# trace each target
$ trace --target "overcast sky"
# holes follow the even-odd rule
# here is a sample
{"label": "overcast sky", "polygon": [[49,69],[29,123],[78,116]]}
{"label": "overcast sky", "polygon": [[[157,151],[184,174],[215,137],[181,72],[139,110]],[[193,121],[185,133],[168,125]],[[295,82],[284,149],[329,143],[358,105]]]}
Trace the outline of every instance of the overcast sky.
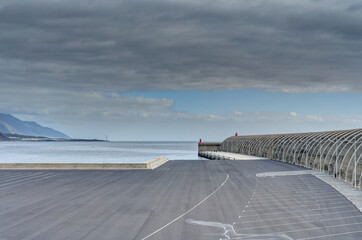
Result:
{"label": "overcast sky", "polygon": [[191,0],[131,0],[127,1],[113,0],[0,0],[0,112],[9,113],[26,120],[34,120],[78,138],[104,138],[107,134],[111,140],[212,140],[222,140],[238,131],[240,135],[247,134],[326,130],[356,128],[362,127],[362,4],[360,0],[234,0],[215,0],[211,1]]}

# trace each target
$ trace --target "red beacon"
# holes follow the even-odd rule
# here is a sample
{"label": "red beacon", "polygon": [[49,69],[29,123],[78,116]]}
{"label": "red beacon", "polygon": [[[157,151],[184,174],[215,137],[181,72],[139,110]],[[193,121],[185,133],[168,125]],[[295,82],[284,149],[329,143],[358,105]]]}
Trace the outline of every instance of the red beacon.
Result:
{"label": "red beacon", "polygon": [[202,139],[200,139],[199,143],[202,144]]}
{"label": "red beacon", "polygon": [[238,133],[236,131],[235,136],[238,136]]}

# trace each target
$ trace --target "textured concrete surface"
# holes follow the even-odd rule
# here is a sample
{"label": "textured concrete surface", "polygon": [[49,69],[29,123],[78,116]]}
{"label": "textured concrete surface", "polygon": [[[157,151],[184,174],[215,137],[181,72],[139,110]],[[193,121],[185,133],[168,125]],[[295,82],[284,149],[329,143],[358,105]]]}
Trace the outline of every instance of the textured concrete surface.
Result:
{"label": "textured concrete surface", "polygon": [[362,239],[362,215],[354,205],[333,188],[313,175],[300,175],[257,178],[256,173],[278,171],[296,171],[305,169],[284,163],[268,160],[258,161],[170,161],[155,170],[93,171],[70,171],[0,170],[0,240],[27,239],[73,239],[91,239],[98,240],[119,239],[123,240],[132,239],[166,240],[189,239],[322,239]]}
{"label": "textured concrete surface", "polygon": [[75,170],[73,169],[82,170],[114,170],[137,169],[145,169],[143,170],[150,169],[155,169],[163,164],[168,161],[165,156],[161,156],[142,163],[0,163],[0,169],[18,169],[27,170],[31,169],[46,170]]}

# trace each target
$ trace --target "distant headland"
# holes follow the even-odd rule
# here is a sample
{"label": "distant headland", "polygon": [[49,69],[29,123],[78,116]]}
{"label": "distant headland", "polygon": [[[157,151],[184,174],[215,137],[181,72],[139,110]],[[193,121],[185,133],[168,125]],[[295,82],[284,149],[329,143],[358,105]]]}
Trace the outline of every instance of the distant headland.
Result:
{"label": "distant headland", "polygon": [[105,140],[91,139],[74,139],[67,135],[59,131],[55,130],[51,128],[45,127],[33,121],[24,121],[17,118],[9,114],[0,113],[0,141],[103,141]]}

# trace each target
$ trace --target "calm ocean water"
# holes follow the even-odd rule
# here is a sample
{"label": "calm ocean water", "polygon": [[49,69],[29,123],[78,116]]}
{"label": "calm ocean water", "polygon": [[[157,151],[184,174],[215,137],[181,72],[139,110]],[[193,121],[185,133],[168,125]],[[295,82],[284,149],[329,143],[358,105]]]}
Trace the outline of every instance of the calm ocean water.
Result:
{"label": "calm ocean water", "polygon": [[42,163],[44,162],[55,163],[128,163],[143,162],[159,156],[165,156],[170,160],[191,160],[200,159],[197,154],[198,146],[197,142],[0,142],[0,162],[15,163]]}

